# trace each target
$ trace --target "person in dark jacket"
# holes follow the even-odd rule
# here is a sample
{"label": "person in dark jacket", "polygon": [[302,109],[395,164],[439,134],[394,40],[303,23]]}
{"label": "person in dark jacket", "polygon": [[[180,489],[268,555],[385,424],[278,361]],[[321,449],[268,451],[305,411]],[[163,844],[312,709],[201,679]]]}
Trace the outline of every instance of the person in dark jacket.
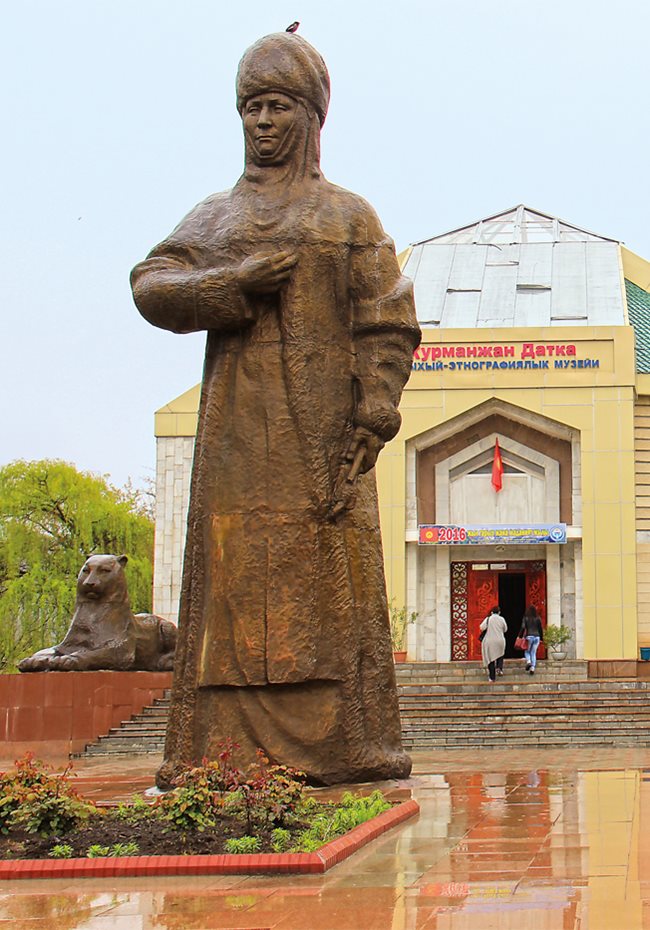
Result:
{"label": "person in dark jacket", "polygon": [[526,669],[531,675],[535,673],[537,648],[543,639],[543,631],[541,618],[535,607],[531,605],[526,610],[522,620],[522,625],[519,636],[527,638],[528,646],[525,652]]}

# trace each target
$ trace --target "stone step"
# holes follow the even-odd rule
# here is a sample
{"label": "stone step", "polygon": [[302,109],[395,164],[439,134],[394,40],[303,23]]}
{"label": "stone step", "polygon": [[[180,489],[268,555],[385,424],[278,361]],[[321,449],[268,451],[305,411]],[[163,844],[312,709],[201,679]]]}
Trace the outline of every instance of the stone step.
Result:
{"label": "stone step", "polygon": [[[615,748],[635,747],[644,748],[650,747],[650,738],[646,737],[641,738],[634,736],[619,736],[608,738],[600,736],[596,739],[592,739],[585,737],[568,740],[564,738],[528,738],[517,740],[516,749],[537,748],[562,749],[570,748],[600,748],[604,747]],[[403,745],[406,752],[415,751],[424,752],[429,751],[478,749],[484,748],[498,750],[506,748],[503,737],[499,736],[492,739],[481,738],[472,740],[465,738],[461,740],[445,739],[411,742],[404,740]]]}
{"label": "stone step", "polygon": [[[650,745],[650,681],[634,679],[589,679],[587,662],[539,662],[535,676],[526,675],[522,660],[506,660],[504,678],[489,686],[481,663],[413,663],[396,666],[404,744],[407,749],[524,746],[529,747]],[[87,755],[158,753],[163,750],[170,700],[169,692],[85,749]]]}
{"label": "stone step", "polygon": [[[442,681],[452,683],[469,682],[485,678],[486,673],[481,662],[461,662],[433,663],[422,662],[397,664],[395,668],[397,684],[405,684],[411,681]],[[539,660],[536,673],[563,680],[567,678],[588,679],[588,665],[587,661],[569,660],[560,663],[549,660]],[[504,666],[506,672],[524,670],[524,663],[523,659],[505,659]]]}
{"label": "stone step", "polygon": [[494,693],[523,695],[527,693],[573,693],[577,694],[598,693],[626,694],[637,692],[650,696],[650,686],[649,682],[627,679],[614,681],[596,680],[573,682],[544,681],[537,676],[527,676],[518,680],[506,679],[498,679],[494,685],[490,685],[485,679],[478,684],[425,684],[399,685],[398,692],[400,699],[419,694],[442,695],[477,695]]}
{"label": "stone step", "polygon": [[110,755],[114,753],[121,753],[163,752],[164,746],[164,740],[158,741],[149,740],[140,742],[131,740],[129,741],[112,741],[108,747],[102,742],[95,743],[85,749],[84,757],[90,755]]}
{"label": "stone step", "polygon": [[402,731],[414,731],[426,729],[427,725],[452,730],[456,728],[481,725],[498,724],[514,726],[521,725],[531,721],[536,725],[549,726],[560,720],[568,726],[596,729],[604,725],[623,727],[627,725],[636,728],[650,727],[650,713],[634,716],[621,713],[598,714],[594,720],[594,715],[569,713],[560,711],[532,714],[494,709],[487,713],[475,714],[468,712],[454,715],[452,719],[443,716],[431,715],[416,717],[402,715]]}
{"label": "stone step", "polygon": [[[597,748],[602,746],[635,745],[642,747],[650,746],[650,737],[646,736],[639,738],[637,734],[600,734],[596,736],[579,736],[573,737],[561,734],[530,735],[516,741],[516,749],[548,747],[562,747],[566,748],[583,747]],[[501,733],[490,736],[465,736],[461,738],[450,736],[442,736],[416,740],[403,739],[404,749],[424,752],[434,749],[455,750],[476,747],[507,749],[508,745]]]}
{"label": "stone step", "polygon": [[451,733],[490,731],[498,727],[502,732],[516,732],[528,726],[532,729],[537,728],[541,731],[560,730],[595,733],[607,730],[614,732],[636,732],[647,730],[650,736],[649,719],[645,720],[645,725],[640,727],[637,722],[625,724],[621,718],[606,720],[588,721],[584,719],[563,719],[559,716],[538,718],[532,721],[530,717],[512,718],[494,715],[489,717],[454,721],[446,725],[436,722],[427,721],[427,723],[416,726],[410,725],[408,721],[403,722],[402,733],[415,738],[418,734],[435,733]]}
{"label": "stone step", "polygon": [[564,713],[569,712],[594,718],[601,713],[613,714],[624,718],[628,713],[637,715],[650,710],[649,702],[627,701],[597,701],[589,702],[572,700],[511,701],[494,699],[481,701],[467,701],[445,702],[430,701],[411,705],[400,705],[400,713],[402,717],[412,717],[416,719],[430,715],[452,720],[465,713],[483,714],[488,713],[526,714]]}
{"label": "stone step", "polygon": [[490,696],[480,694],[467,696],[425,695],[409,698],[400,698],[399,703],[401,712],[438,710],[442,713],[456,712],[465,707],[482,708],[493,705],[501,707],[507,706],[515,709],[519,707],[530,709],[537,707],[554,707],[570,705],[576,709],[591,710],[594,706],[618,709],[650,707],[650,702],[647,695],[630,692],[622,698],[620,694],[607,694],[597,697],[563,693],[559,694],[551,694],[542,692],[532,695],[499,695],[492,692]]}
{"label": "stone step", "polygon": [[[530,728],[530,730],[518,732],[517,745],[549,741],[554,742],[563,742],[568,745],[574,745],[580,743],[597,744],[602,740],[609,742],[618,738],[634,738],[650,743],[650,733],[646,730],[640,734],[632,728],[625,730],[611,728],[607,731],[582,731],[577,733],[559,729],[545,730]],[[486,743],[493,742],[498,743],[503,742],[504,734],[501,730],[492,728],[485,731],[463,732],[423,732],[416,737],[406,734],[404,738],[409,745],[425,748],[430,743],[440,743],[451,747],[455,745],[461,746],[470,742]]]}
{"label": "stone step", "polygon": [[[162,725],[166,726],[169,714],[151,717],[139,714],[129,718],[129,719],[121,722],[120,726],[133,724],[143,726],[157,727]],[[423,696],[418,699],[428,701],[427,696]]]}
{"label": "stone step", "polygon": [[121,737],[133,739],[144,738],[160,738],[164,739],[166,734],[166,727],[161,727],[156,729],[134,728],[125,728],[111,728],[107,734],[99,737],[100,740],[104,739],[112,739],[116,737]]}

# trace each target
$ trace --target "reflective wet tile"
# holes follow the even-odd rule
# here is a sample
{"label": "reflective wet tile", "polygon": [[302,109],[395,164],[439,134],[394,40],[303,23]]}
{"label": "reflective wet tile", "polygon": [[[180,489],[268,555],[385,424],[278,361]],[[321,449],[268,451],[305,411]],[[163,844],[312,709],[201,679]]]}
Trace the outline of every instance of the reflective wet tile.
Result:
{"label": "reflective wet tile", "polygon": [[[3,882],[0,886],[0,926],[20,930],[303,930],[539,930],[650,930],[650,830],[650,751],[603,752],[592,751],[554,754],[550,765],[545,752],[415,755],[417,776],[395,794],[410,790],[421,803],[420,818],[403,825],[322,876],[205,876],[190,878]],[[129,797],[129,772],[115,760],[102,790]],[[155,769],[156,761],[138,763],[134,784],[147,781],[146,763]],[[85,784],[102,777],[101,765],[95,765]]]}

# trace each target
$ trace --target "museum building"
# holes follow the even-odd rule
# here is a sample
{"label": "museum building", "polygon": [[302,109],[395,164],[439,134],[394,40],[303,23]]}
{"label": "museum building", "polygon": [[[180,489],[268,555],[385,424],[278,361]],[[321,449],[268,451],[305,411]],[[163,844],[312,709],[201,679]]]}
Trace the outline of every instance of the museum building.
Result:
{"label": "museum building", "polygon": [[[418,615],[408,630],[408,657],[415,661],[461,661],[479,658],[478,625],[493,604],[499,603],[508,622],[507,655],[511,655],[525,607],[535,605],[546,623],[563,624],[573,631],[568,654],[584,659],[637,659],[641,646],[650,646],[650,264],[619,243],[522,205],[412,246],[399,256],[404,274],[413,279],[417,312],[423,335],[401,403],[402,428],[378,459],[377,474],[388,596]],[[197,385],[155,413],[157,442],[154,612],[177,620],[192,457],[200,390]]]}

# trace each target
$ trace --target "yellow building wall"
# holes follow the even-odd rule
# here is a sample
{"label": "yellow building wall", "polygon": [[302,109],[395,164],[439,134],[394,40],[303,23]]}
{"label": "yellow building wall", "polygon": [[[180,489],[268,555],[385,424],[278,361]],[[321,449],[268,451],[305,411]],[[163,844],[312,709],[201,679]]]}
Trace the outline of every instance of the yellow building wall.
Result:
{"label": "yellow building wall", "polygon": [[[401,405],[403,424],[398,436],[384,449],[377,466],[381,524],[388,595],[400,606],[406,603],[406,442],[494,397],[551,419],[580,432],[584,630],[584,658],[635,658],[638,643],[650,645],[650,542],[636,543],[636,529],[650,532],[650,376],[636,376],[637,391],[647,396],[636,399],[632,327],[555,329],[503,330],[425,330],[423,341],[425,348],[473,344],[514,345],[518,361],[524,344],[575,343],[578,357],[599,358],[599,369],[538,369],[459,371],[414,371],[406,388]],[[156,412],[155,432],[158,437],[195,435],[200,389],[197,385]]]}
{"label": "yellow building wall", "polygon": [[637,542],[637,588],[639,645],[650,646],[650,396],[638,396],[635,405],[635,454],[636,528],[641,537]]}
{"label": "yellow building wall", "polygon": [[650,292],[650,262],[632,252],[624,246],[620,246],[620,252],[624,277],[646,291]]}
{"label": "yellow building wall", "polygon": [[637,654],[637,615],[634,428],[634,337],[632,327],[554,328],[517,330],[428,330],[423,333],[423,346],[514,345],[518,361],[524,344],[576,344],[578,358],[599,358],[599,369],[556,369],[553,363],[546,369],[413,371],[400,407],[403,419],[401,431],[380,456],[377,467],[381,520],[388,593],[399,605],[406,603],[406,442],[494,397],[548,418],[580,432],[584,630],[584,658],[635,658]]}
{"label": "yellow building wall", "polygon": [[155,412],[154,433],[156,437],[196,436],[201,387],[200,382]]}

